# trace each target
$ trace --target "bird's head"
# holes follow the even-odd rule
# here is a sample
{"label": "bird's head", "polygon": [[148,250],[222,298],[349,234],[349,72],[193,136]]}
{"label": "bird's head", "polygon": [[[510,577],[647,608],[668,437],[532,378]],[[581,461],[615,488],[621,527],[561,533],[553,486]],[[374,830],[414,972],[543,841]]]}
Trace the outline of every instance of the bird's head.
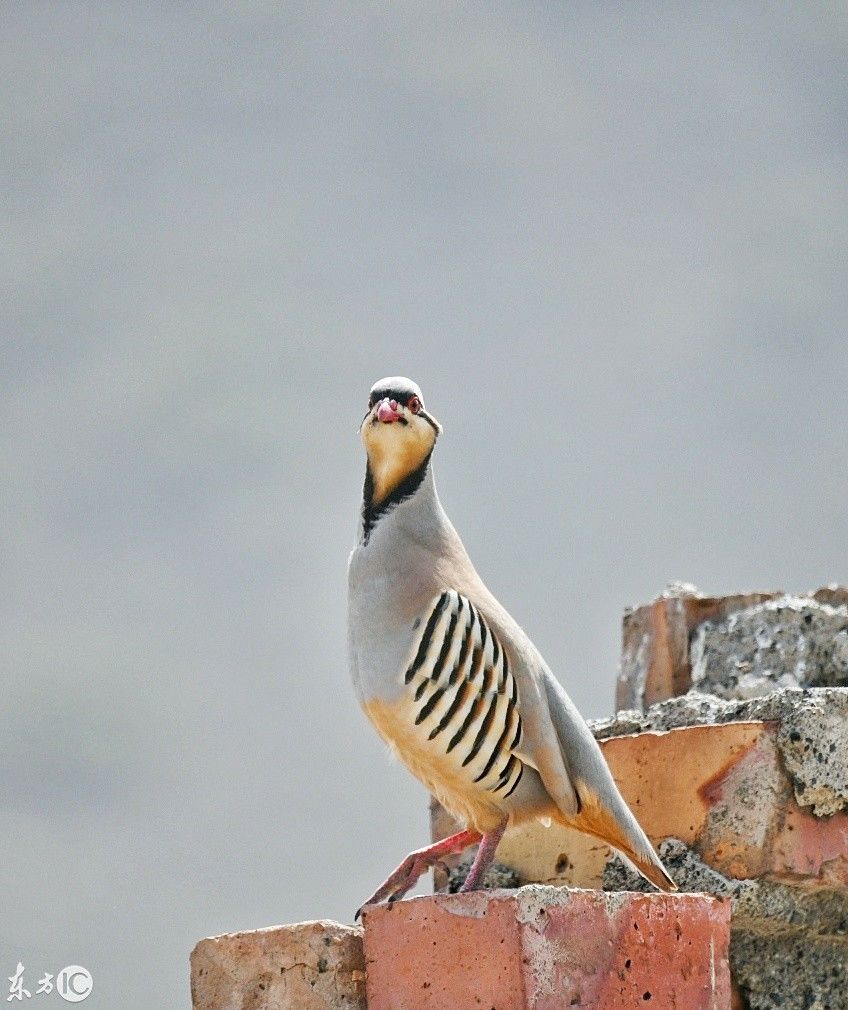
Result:
{"label": "bird's head", "polygon": [[375,503],[385,500],[409,477],[418,471],[429,458],[441,429],[440,424],[425,410],[420,387],[408,378],[395,376],[379,380],[370,391],[367,412],[359,429],[367,453]]}

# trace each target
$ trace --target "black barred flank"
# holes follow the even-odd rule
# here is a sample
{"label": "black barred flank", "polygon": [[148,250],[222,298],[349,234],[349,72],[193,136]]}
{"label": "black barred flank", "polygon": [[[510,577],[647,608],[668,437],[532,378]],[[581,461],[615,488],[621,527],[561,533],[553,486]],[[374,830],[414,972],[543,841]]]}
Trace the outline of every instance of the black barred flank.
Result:
{"label": "black barred flank", "polygon": [[504,798],[509,797],[515,790],[520,782],[523,775],[524,767],[523,763],[519,762],[519,772],[511,788],[504,794]]}
{"label": "black barred flank", "polygon": [[512,751],[518,746],[522,735],[522,721],[520,716],[516,711],[517,717],[517,725],[515,735],[512,742],[509,746],[509,750]]}
{"label": "black barred flank", "polygon": [[466,627],[460,651],[455,664],[450,674],[448,681],[451,685],[455,683],[467,660],[468,656],[473,640],[473,632],[476,621],[476,613],[469,603],[470,611],[470,619]]}
{"label": "black barred flank", "polygon": [[505,650],[503,650],[502,663],[503,670],[502,671],[502,680],[500,685],[501,689],[505,686],[510,676],[509,664],[507,655]]}
{"label": "black barred flank", "polygon": [[446,729],[461,708],[467,698],[468,694],[471,689],[471,685],[467,680],[463,680],[457,688],[455,696],[448,710],[444,715],[438,724],[429,735],[428,740],[433,740],[438,735]]}
{"label": "black barred flank", "polygon": [[509,781],[515,766],[518,760],[514,754],[511,754],[504,768],[501,772],[495,786],[493,787],[493,791],[501,790]]}
{"label": "black barred flank", "polygon": [[492,666],[486,664],[483,668],[483,678],[482,685],[480,689],[482,693],[487,693],[495,688],[495,672]]}
{"label": "black barred flank", "polygon": [[468,680],[476,683],[478,677],[482,672],[485,678],[485,655],[481,647],[475,646],[472,661],[471,668],[468,674]]}
{"label": "black barred flank", "polygon": [[458,606],[451,614],[447,630],[444,636],[439,654],[434,665],[430,675],[432,680],[438,680],[446,661],[449,652],[453,644],[453,639],[459,616],[463,609],[464,605],[464,598],[460,596],[458,599]]}
{"label": "black barred flank", "polygon": [[489,759],[481,772],[474,780],[475,783],[481,781],[488,776],[494,764],[498,757],[503,755],[503,747],[506,737],[509,732],[513,714],[518,715],[511,708],[507,715],[507,721],[501,734],[492,749]]}
{"label": "black barred flank", "polygon": [[484,703],[484,699],[482,695],[478,695],[471,706],[467,715],[459,729],[449,743],[446,752],[450,753],[454,748],[464,737],[469,727],[479,714],[480,709]]}
{"label": "black barred flank", "polygon": [[[449,739],[443,753],[449,754],[459,747],[457,762],[466,769],[475,761],[483,766],[479,772],[467,772],[469,782],[490,784],[482,786],[504,798],[512,794],[522,778],[524,765],[515,752],[522,736],[522,722],[518,709],[519,692],[508,654],[477,608],[461,593],[452,590],[441,593],[433,603],[420,638],[414,648],[414,657],[404,675],[415,703],[414,725],[421,726],[431,719],[427,740],[432,742],[442,733]],[[423,613],[414,624],[419,627],[424,618]]]}
{"label": "black barred flank", "polygon": [[420,725],[432,712],[435,706],[443,695],[445,690],[443,686],[433,692],[418,714],[415,720],[415,725]]}
{"label": "black barred flank", "polygon": [[433,608],[422,636],[416,656],[406,673],[405,680],[407,684],[411,681],[425,659],[433,632],[446,604],[449,597],[449,592],[443,592],[434,608]]}
{"label": "black barred flank", "polygon": [[477,755],[490,729],[497,707],[499,699],[498,695],[494,693],[489,707],[479,729],[476,737],[470,751],[462,763],[462,767],[466,767]]}

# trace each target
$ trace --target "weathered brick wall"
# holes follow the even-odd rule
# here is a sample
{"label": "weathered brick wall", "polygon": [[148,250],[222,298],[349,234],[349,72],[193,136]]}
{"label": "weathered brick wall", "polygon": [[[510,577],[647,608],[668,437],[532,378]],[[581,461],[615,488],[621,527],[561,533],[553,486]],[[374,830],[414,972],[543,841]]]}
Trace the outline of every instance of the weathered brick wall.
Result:
{"label": "weathered brick wall", "polygon": [[363,930],[322,921],[203,939],[192,953],[192,995],[194,1010],[366,1010],[415,1010],[461,1010],[482,1007],[500,1010],[549,1010],[577,1005],[589,1010],[618,1010],[647,1004],[679,1010],[718,1010],[729,1006],[729,901],[696,894],[679,895],[622,893],[530,886],[515,890],[499,890],[419,898],[365,909]]}
{"label": "weathered brick wall", "polygon": [[[506,833],[487,886],[522,888],[415,899],[364,911],[364,931],[333,923],[307,923],[203,940],[191,955],[194,1010],[365,1010],[460,1010],[465,1007],[548,1010],[572,1005],[601,1010],[650,1005],[681,1010],[848,1010],[848,589],[833,586],[801,598],[768,592],[707,599],[688,586],[674,586],[655,602],[625,614],[617,716],[592,725],[616,779],[684,894],[658,895],[605,846],[573,831],[534,824]],[[431,806],[433,838],[441,838],[457,829],[451,817],[435,803]],[[467,866],[454,860],[436,876],[437,888],[458,887]]]}
{"label": "weathered brick wall", "polygon": [[[736,1005],[751,1010],[848,1010],[848,588],[832,586],[801,597],[769,592],[706,599],[690,587],[676,586],[652,603],[625,614],[622,661],[616,696],[630,706],[593,726],[616,780],[681,887],[731,898],[733,907],[731,953]],[[533,824],[508,834],[498,851],[499,874],[514,871],[518,884],[533,880],[569,885],[644,890],[650,887],[619,863],[608,848],[567,830]],[[434,836],[453,830],[449,816],[435,804],[431,809]]]}
{"label": "weathered brick wall", "polygon": [[848,587],[832,585],[797,597],[778,592],[752,593],[721,597],[706,597],[687,584],[673,584],[652,603],[626,610],[623,621],[622,652],[616,691],[616,708],[643,710],[660,701],[687,693],[692,687],[728,698],[749,698],[782,687],[848,686]]}

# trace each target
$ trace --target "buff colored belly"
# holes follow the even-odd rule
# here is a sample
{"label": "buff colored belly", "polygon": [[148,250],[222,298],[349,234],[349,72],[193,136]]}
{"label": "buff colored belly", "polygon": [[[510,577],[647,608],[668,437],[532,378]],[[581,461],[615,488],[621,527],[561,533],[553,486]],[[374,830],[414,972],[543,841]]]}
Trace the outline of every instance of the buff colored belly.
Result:
{"label": "buff colored belly", "polygon": [[362,706],[379,733],[405,765],[448,810],[471,827],[482,832],[494,829],[501,821],[505,812],[492,793],[474,782],[467,768],[463,768],[460,761],[449,754],[445,754],[428,742],[426,737],[414,723],[415,711],[410,699],[404,697],[398,701],[389,703],[375,699]]}

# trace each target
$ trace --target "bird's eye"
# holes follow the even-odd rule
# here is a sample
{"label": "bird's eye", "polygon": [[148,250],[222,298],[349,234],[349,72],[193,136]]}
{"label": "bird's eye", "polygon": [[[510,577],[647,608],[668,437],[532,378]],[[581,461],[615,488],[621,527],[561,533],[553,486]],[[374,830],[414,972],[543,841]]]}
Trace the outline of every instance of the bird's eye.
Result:
{"label": "bird's eye", "polygon": [[407,406],[410,412],[414,414],[419,413],[422,408],[421,402],[417,396],[412,396],[409,400]]}

